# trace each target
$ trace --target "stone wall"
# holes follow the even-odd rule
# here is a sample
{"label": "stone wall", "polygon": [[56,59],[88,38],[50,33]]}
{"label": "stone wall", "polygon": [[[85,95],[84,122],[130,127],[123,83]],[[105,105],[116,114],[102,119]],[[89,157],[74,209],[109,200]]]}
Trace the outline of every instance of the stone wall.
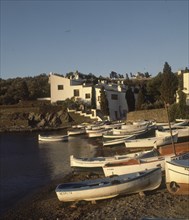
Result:
{"label": "stone wall", "polygon": [[130,111],[127,115],[127,121],[131,121],[144,120],[155,120],[157,122],[168,122],[167,114],[165,109],[153,109],[151,110],[143,110],[131,112]]}

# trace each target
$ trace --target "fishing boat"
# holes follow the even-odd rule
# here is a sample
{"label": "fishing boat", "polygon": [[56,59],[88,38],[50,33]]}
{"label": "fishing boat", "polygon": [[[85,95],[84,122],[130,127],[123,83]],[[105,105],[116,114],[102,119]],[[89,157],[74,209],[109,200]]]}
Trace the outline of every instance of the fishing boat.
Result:
{"label": "fishing boat", "polygon": [[125,147],[128,148],[152,148],[156,145],[157,147],[172,143],[172,138],[174,142],[177,142],[178,138],[178,132],[175,132],[172,136],[166,132],[161,135],[157,136],[159,137],[145,138],[130,140],[126,140],[125,143]]}
{"label": "fishing boat", "polygon": [[87,180],[79,182],[74,182],[59,184],[56,188],[55,192],[59,200],[63,202],[78,201],[84,200],[87,201],[92,201],[112,198],[121,195],[144,192],[145,191],[149,191],[157,189],[160,185],[162,180],[161,168],[154,168],[156,169],[147,170],[142,172],[138,172],[124,175],[108,177],[92,180]]}
{"label": "fishing boat", "polygon": [[120,144],[124,144],[126,140],[134,139],[136,136],[134,135],[127,135],[126,137],[122,138],[111,139],[105,140],[103,142],[103,146],[111,146]]}
{"label": "fishing boat", "polygon": [[77,158],[72,155],[70,157],[70,166],[75,169],[80,169],[86,170],[90,168],[100,168],[101,171],[102,169],[102,167],[106,164],[108,163],[121,162],[127,161],[132,158],[145,158],[160,155],[158,154],[156,149],[152,149],[154,150],[141,151],[133,153],[129,153],[124,155],[116,155],[108,157],[102,157],[84,158]]}
{"label": "fishing boat", "polygon": [[148,131],[146,130],[142,130],[137,132],[132,132],[128,133],[130,132],[125,133],[115,134],[112,132],[108,132],[105,134],[103,136],[104,139],[112,139],[125,138],[132,135],[136,137],[136,135],[140,135],[145,133]]}
{"label": "fishing boat", "polygon": [[148,130],[148,125],[136,126],[138,125],[129,125],[125,124],[127,125],[122,125],[122,127],[120,128],[113,128],[112,132],[114,133],[112,134],[137,134]]}
{"label": "fishing boat", "polygon": [[174,143],[174,147],[172,144],[161,146],[158,148],[158,150],[160,154],[161,155],[165,155],[173,153],[178,154],[182,154],[188,152],[189,152],[189,140],[188,142]]}
{"label": "fishing boat", "polygon": [[[178,127],[170,129],[172,130],[172,133],[178,132],[178,138],[187,137],[189,137],[189,126],[180,126]],[[170,130],[166,129],[165,129],[161,131],[160,130],[156,130],[156,135],[159,136],[163,136],[165,133],[165,136],[167,132],[168,133],[170,134]]]}
{"label": "fishing boat", "polygon": [[[155,156],[143,158],[131,158],[131,159],[124,162],[114,162],[105,164],[105,166],[103,166],[103,171],[105,176],[116,175],[120,175],[128,173],[137,172],[139,172],[146,169],[151,169],[157,167],[161,167],[162,171],[165,171],[165,161],[171,161],[171,160],[175,155],[175,153],[173,149],[171,148],[168,153],[164,152],[165,153],[160,153],[159,149],[156,149],[157,153],[158,156],[155,155]],[[187,148],[184,151],[183,147],[182,149],[177,149],[177,152],[181,155],[179,156],[185,155]]]}
{"label": "fishing boat", "polygon": [[97,137],[102,137],[104,133],[105,134],[111,129],[107,129],[103,128],[102,129],[96,130],[92,130],[92,132],[89,132],[87,133],[88,137],[92,138]]}
{"label": "fishing boat", "polygon": [[170,161],[166,161],[165,169],[166,179],[166,186],[168,190],[171,194],[184,195],[189,195],[189,153],[186,154],[181,156],[176,156]]}
{"label": "fishing boat", "polygon": [[69,136],[74,135],[85,134],[86,132],[87,131],[83,128],[73,128],[69,130],[68,129],[67,133]]}
{"label": "fishing boat", "polygon": [[38,140],[41,141],[51,142],[60,141],[67,141],[68,139],[68,135],[59,135],[47,136],[43,136],[39,134],[38,136]]}
{"label": "fishing boat", "polygon": [[[128,160],[124,162],[116,163],[109,163],[102,167],[105,176],[118,175],[128,174],[134,172],[140,172],[147,169],[152,169],[158,167],[160,167],[164,172],[165,166],[165,158],[163,157],[151,157],[153,158],[139,159],[135,158]],[[173,154],[172,156],[174,156]]]}

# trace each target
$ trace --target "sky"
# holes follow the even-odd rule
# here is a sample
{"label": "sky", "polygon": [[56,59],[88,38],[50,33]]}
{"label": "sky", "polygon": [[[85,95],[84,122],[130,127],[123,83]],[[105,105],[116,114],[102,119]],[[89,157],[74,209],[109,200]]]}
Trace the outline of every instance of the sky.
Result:
{"label": "sky", "polygon": [[45,73],[53,72],[65,75],[66,73],[78,71],[85,74],[93,73],[96,76],[102,76],[107,77],[113,71],[125,75],[127,73],[147,72],[153,76],[163,71],[164,65],[167,61],[174,73],[189,66],[189,0],[151,0],[146,1],[142,0],[94,0],[76,1],[56,0],[11,0],[0,0],[1,12],[1,30],[0,34],[1,38],[0,71],[0,77],[4,79],[20,77],[36,76]]}

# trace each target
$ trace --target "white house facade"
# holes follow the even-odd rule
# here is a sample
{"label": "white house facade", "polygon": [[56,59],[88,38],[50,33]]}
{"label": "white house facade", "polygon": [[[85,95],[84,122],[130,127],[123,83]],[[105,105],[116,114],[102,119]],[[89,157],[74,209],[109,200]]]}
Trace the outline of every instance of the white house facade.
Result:
{"label": "white house facade", "polygon": [[189,72],[187,73],[183,73],[183,91],[186,95],[186,104],[189,105]]}
{"label": "white house facade", "polygon": [[[69,79],[62,76],[51,73],[50,72],[49,79],[51,95],[51,103],[55,103],[58,101],[63,101],[67,99],[67,98],[72,99],[74,96],[75,100],[79,100],[85,103],[91,104],[92,92],[92,85],[88,85],[83,82],[82,80],[77,77],[74,79]],[[96,108],[100,110],[100,95],[101,87],[103,86],[105,90],[106,96],[108,100],[109,106],[110,119],[113,120],[121,119],[125,117],[128,110],[127,102],[125,98],[125,89],[123,84],[108,84],[105,82],[99,82],[99,84],[95,86],[96,104]]]}

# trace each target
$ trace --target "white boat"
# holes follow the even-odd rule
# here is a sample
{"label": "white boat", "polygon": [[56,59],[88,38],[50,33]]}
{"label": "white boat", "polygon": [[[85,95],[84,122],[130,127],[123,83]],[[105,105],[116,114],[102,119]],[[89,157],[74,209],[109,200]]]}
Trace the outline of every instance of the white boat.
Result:
{"label": "white boat", "polygon": [[171,144],[172,142],[172,137],[174,142],[177,142],[178,138],[178,132],[175,132],[172,136],[167,134],[165,135],[162,134],[162,136],[149,138],[136,139],[132,140],[126,140],[125,143],[125,147],[128,148],[153,148],[155,146],[162,146],[167,144]]}
{"label": "white boat", "polygon": [[119,129],[120,128],[113,128],[113,134],[136,134],[141,132],[149,130],[148,129],[148,125],[144,125],[140,126],[136,125],[129,125],[125,124],[127,125],[121,125],[123,126]]}
{"label": "white boat", "polygon": [[160,185],[162,180],[161,168],[155,168],[157,169],[148,170],[141,172],[134,173],[130,174],[111,177],[107,177],[99,179],[91,180],[87,180],[79,182],[75,182],[59,184],[56,188],[56,193],[59,200],[63,202],[78,201],[84,200],[87,201],[92,201],[112,198],[121,195],[144,192],[145,191],[149,191],[157,189]]}
{"label": "white boat", "polygon": [[[171,124],[171,128],[176,128],[181,126],[185,127],[184,126],[188,125],[189,121],[188,119],[178,122],[174,123]],[[169,129],[169,125],[165,125],[161,127],[166,130],[167,129]]]}
{"label": "white boat", "polygon": [[103,142],[103,146],[109,146],[121,144],[124,144],[126,140],[133,139],[137,136],[133,135],[127,135],[127,136],[123,138],[111,139],[104,141]]}
{"label": "white boat", "polygon": [[94,130],[94,132],[90,132],[86,135],[89,135],[87,136],[91,138],[94,137],[102,137],[104,133],[105,134],[110,130],[108,129],[101,129],[99,130]]}
{"label": "white boat", "polygon": [[[189,137],[189,126],[179,126],[178,128],[178,126],[174,129],[175,128],[171,129],[173,134],[176,132],[178,132],[178,138],[187,137]],[[166,129],[162,131],[156,130],[156,136],[163,136],[163,134],[169,133],[170,135],[170,130]]]}
{"label": "white boat", "polygon": [[68,129],[67,133],[69,136],[74,135],[85,134],[86,132],[87,131],[83,128],[74,128],[69,130]]}
{"label": "white boat", "polygon": [[73,168],[85,168],[83,169],[90,168],[100,168],[104,166],[105,164],[110,163],[123,162],[128,160],[132,158],[144,158],[148,157],[157,156],[158,155],[156,150],[154,148],[153,150],[143,151],[136,152],[123,155],[116,155],[109,157],[102,157],[84,158],[77,158],[72,155],[70,157],[70,166]]}
{"label": "white boat", "polygon": [[170,161],[166,161],[165,169],[166,179],[166,186],[169,192],[173,194],[184,195],[189,195],[189,153],[187,154],[178,156]]}
{"label": "white boat", "polygon": [[115,134],[112,132],[108,132],[108,133],[103,135],[103,138],[110,139],[114,139],[123,138],[133,135],[134,136],[143,134],[147,132],[147,130],[140,130],[142,131],[134,132],[129,132],[125,133]]}
{"label": "white boat", "polygon": [[68,139],[68,135],[61,135],[47,136],[43,136],[39,134],[38,135],[38,140],[41,141],[51,142],[60,141],[67,141]]}
{"label": "white boat", "polygon": [[[125,162],[119,163],[112,163],[106,164],[103,168],[102,166],[103,170],[105,176],[117,175],[128,174],[134,172],[140,172],[147,169],[151,169],[159,167],[164,171],[165,169],[165,157],[161,156],[158,157],[154,157],[143,159],[131,159]],[[173,154],[169,157],[167,157],[166,160],[170,160],[171,156],[174,156],[174,154]]]}

